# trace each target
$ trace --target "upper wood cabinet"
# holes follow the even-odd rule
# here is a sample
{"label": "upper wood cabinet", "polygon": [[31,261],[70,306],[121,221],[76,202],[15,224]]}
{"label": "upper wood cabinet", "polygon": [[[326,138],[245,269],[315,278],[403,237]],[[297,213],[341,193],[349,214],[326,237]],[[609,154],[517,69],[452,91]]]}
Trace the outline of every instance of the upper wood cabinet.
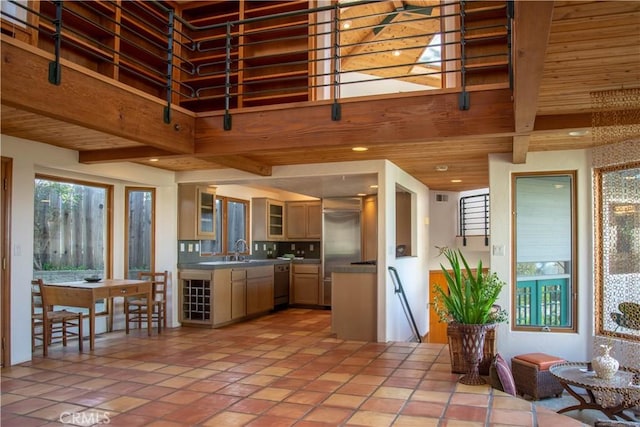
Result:
{"label": "upper wood cabinet", "polygon": [[286,202],[286,235],[288,240],[321,239],[322,235],[322,208],[320,200],[310,202]]}
{"label": "upper wood cabinet", "polygon": [[216,238],[216,204],[215,200],[216,192],[214,187],[208,187],[191,184],[180,184],[178,194],[178,240],[212,240]]}
{"label": "upper wood cabinet", "polygon": [[284,239],[285,210],[285,206],[284,202],[274,200],[265,198],[253,198],[251,211],[252,213],[252,241],[278,241]]}

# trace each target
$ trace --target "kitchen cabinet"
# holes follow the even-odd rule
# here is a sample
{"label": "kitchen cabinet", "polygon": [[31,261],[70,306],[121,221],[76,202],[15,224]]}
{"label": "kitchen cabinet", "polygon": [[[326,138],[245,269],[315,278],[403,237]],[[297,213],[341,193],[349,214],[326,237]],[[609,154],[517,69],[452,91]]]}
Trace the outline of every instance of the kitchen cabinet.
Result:
{"label": "kitchen cabinet", "polygon": [[231,269],[217,269],[212,271],[213,281],[213,325],[215,326],[227,323],[232,320],[231,305],[232,296],[231,287]]}
{"label": "kitchen cabinet", "polygon": [[179,207],[178,218],[178,240],[214,240],[216,237],[215,229],[216,219],[216,205],[215,200],[216,192],[215,187],[202,186],[191,184],[180,184],[178,191],[178,203]]}
{"label": "kitchen cabinet", "polygon": [[272,265],[266,266],[254,267],[247,269],[246,282],[246,314],[250,315],[258,313],[270,311],[274,308],[274,269]]}
{"label": "kitchen cabinet", "polygon": [[311,202],[286,202],[286,237],[290,240],[321,239],[322,231],[322,208],[320,200]]}
{"label": "kitchen cabinet", "polygon": [[179,319],[182,324],[187,324],[195,326],[211,326],[213,321],[211,309],[211,293],[212,275],[210,270],[183,270],[179,272],[179,300],[180,304],[179,315]]}
{"label": "kitchen cabinet", "polygon": [[231,319],[236,320],[247,315],[246,306],[246,270],[242,269],[243,270],[231,269]]}
{"label": "kitchen cabinet", "polygon": [[252,241],[277,241],[284,240],[285,208],[284,202],[274,200],[265,198],[252,198]]}
{"label": "kitchen cabinet", "polygon": [[181,323],[186,326],[216,327],[236,321],[242,320],[248,316],[271,311],[274,306],[274,268],[272,264],[263,266],[230,268],[218,268],[211,270],[184,269],[179,272],[179,291],[180,311],[179,318]]}
{"label": "kitchen cabinet", "polygon": [[294,264],[292,265],[293,271],[293,304],[315,305],[319,304],[320,269],[320,264]]}

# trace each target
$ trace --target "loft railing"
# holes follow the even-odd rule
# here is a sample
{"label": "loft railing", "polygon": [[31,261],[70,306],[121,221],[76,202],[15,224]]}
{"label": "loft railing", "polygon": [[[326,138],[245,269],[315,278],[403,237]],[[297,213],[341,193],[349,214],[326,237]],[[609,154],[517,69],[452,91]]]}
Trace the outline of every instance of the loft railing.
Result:
{"label": "loft railing", "polygon": [[463,245],[467,246],[467,236],[484,236],[484,242],[485,246],[489,246],[489,233],[490,229],[489,224],[489,194],[476,195],[461,197],[459,203],[459,235],[462,237]]}
{"label": "loft railing", "polygon": [[435,5],[396,7],[397,2],[357,1],[342,4],[335,2],[309,10],[307,1],[263,2],[193,2],[177,12],[161,1],[44,1],[28,3],[24,0],[2,1],[2,33],[25,40],[55,54],[48,78],[55,85],[64,80],[59,59],[64,58],[131,86],[166,100],[165,121],[170,121],[171,104],[176,104],[193,111],[225,110],[225,128],[231,128],[231,111],[235,109],[301,101],[334,100],[332,119],[340,120],[339,100],[351,97],[429,90],[455,89],[460,92],[460,109],[470,109],[469,88],[480,85],[508,85],[510,81],[512,2],[469,2],[444,0]]}

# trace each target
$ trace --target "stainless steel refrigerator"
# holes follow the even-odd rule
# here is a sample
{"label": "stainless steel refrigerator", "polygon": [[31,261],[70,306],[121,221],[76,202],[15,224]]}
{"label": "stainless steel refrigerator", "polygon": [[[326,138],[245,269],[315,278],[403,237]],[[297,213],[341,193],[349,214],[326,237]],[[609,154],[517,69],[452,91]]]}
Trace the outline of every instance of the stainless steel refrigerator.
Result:
{"label": "stainless steel refrigerator", "polygon": [[336,265],[348,265],[352,263],[361,261],[361,224],[362,202],[357,196],[347,198],[337,198],[323,199],[323,231],[322,246],[323,284],[320,297],[321,306],[331,306],[331,275]]}

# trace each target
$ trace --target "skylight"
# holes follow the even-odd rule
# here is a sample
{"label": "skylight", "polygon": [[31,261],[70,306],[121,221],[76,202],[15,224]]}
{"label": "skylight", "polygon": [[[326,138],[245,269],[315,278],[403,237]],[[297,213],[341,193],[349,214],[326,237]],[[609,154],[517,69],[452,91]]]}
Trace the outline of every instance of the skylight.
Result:
{"label": "skylight", "polygon": [[419,59],[419,62],[424,65],[434,67],[441,67],[441,39],[440,34],[436,34],[425,49]]}

